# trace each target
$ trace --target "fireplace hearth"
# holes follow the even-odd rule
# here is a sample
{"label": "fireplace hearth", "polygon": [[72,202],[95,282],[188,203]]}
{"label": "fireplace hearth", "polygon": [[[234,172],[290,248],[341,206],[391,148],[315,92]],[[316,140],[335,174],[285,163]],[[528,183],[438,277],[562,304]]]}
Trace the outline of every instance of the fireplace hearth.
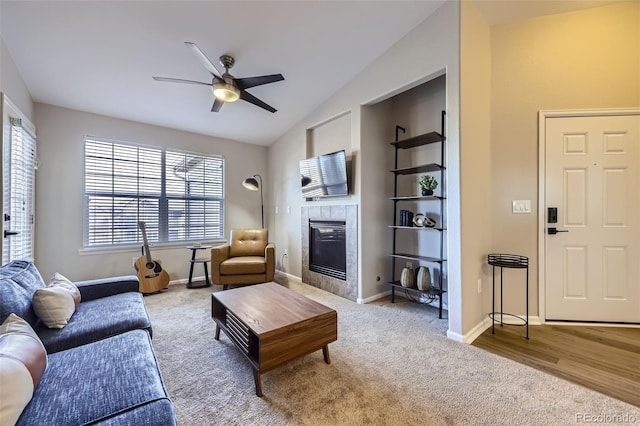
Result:
{"label": "fireplace hearth", "polygon": [[346,221],[325,221],[309,220],[309,270],[345,281],[346,279],[346,241],[345,237],[346,227]]}

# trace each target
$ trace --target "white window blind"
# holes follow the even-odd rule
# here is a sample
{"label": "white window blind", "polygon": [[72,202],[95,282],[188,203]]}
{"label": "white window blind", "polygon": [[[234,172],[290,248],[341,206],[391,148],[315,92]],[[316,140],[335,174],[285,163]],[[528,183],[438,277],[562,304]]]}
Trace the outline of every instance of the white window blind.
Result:
{"label": "white window blind", "polygon": [[21,118],[9,117],[9,133],[8,142],[4,147],[3,186],[3,264],[15,259],[26,259],[33,260],[34,254],[33,240],[34,218],[34,200],[36,149],[35,135],[24,126]]}
{"label": "white window blind", "polygon": [[224,158],[220,156],[191,153],[176,150],[137,145],[86,137],[85,142],[85,214],[84,247],[100,247],[138,245],[143,241],[137,225],[138,221],[144,221],[149,242],[163,243],[214,240],[224,238]]}

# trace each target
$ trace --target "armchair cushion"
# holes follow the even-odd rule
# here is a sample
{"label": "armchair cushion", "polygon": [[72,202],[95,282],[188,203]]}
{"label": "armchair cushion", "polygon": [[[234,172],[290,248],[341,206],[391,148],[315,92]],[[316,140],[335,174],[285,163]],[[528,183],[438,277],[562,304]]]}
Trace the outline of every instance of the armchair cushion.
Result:
{"label": "armchair cushion", "polygon": [[244,256],[240,257],[233,257],[228,259],[220,264],[220,272],[225,275],[255,274],[264,274],[266,270],[266,264],[265,257],[261,256]]}
{"label": "armchair cushion", "polygon": [[230,250],[229,257],[248,256],[265,256],[265,249],[268,243],[267,229],[246,229],[232,229],[230,232]]}

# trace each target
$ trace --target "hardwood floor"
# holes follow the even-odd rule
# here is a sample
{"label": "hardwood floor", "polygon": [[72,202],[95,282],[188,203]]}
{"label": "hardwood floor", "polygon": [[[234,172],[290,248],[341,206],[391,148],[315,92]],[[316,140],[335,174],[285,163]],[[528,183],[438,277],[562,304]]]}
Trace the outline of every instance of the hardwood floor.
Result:
{"label": "hardwood floor", "polygon": [[495,336],[491,334],[492,330],[488,329],[472,343],[472,345],[511,359],[634,405],[640,407],[640,328],[585,326],[543,325],[529,327],[529,340],[525,339],[525,327],[501,326],[496,324]]}

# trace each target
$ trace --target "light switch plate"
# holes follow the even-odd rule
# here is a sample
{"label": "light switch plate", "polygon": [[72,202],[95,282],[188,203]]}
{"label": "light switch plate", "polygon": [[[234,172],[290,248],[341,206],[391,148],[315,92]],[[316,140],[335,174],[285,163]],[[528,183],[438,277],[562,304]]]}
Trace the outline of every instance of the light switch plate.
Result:
{"label": "light switch plate", "polygon": [[513,200],[512,203],[512,213],[515,214],[524,214],[531,213],[531,200]]}

